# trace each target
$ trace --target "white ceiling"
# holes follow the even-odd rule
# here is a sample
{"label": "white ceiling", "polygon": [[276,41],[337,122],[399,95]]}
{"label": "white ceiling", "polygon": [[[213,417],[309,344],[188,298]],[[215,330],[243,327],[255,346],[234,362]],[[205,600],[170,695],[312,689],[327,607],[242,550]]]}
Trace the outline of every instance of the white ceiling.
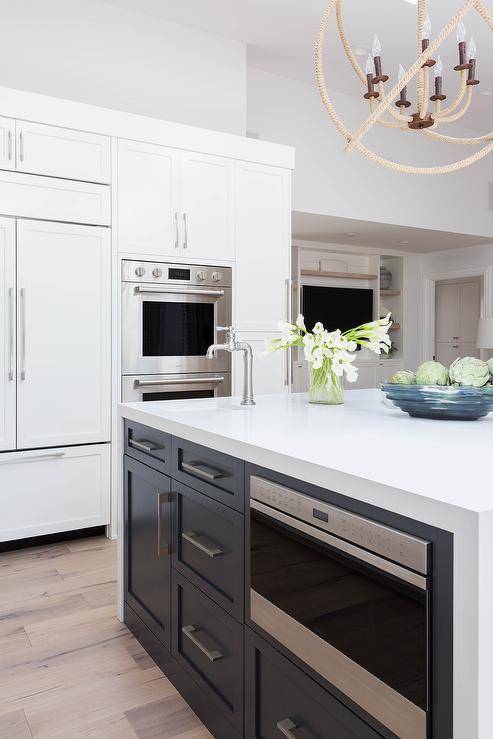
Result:
{"label": "white ceiling", "polygon": [[361,246],[373,248],[378,251],[386,249],[423,253],[474,246],[489,243],[493,240],[487,238],[446,232],[355,220],[294,211],[293,216],[293,239],[353,246]]}
{"label": "white ceiling", "polygon": [[[248,46],[248,60],[250,65],[267,71],[307,82],[313,82],[313,44],[327,0],[104,0],[110,4],[145,13],[245,42]],[[415,28],[416,20],[416,6],[405,0],[346,0],[344,7],[346,29],[352,46],[369,49],[374,34],[377,30],[382,44],[384,68],[394,81],[399,63],[410,65],[415,58],[416,48]],[[478,46],[478,75],[483,84],[476,90],[493,90],[493,66],[489,62],[493,49],[493,34],[475,12],[471,13],[466,20],[468,35],[473,34]],[[339,43],[335,54],[336,33],[332,32],[328,37],[327,80],[329,88],[355,95],[361,95],[361,85],[342,56]],[[477,94],[471,110],[464,120],[464,125],[481,130],[493,128],[493,98]],[[428,5],[435,33],[439,31],[462,4],[460,0],[429,0]],[[451,69],[456,62],[456,36],[452,33],[441,52],[445,67],[444,92],[453,97],[456,87],[456,73]]]}

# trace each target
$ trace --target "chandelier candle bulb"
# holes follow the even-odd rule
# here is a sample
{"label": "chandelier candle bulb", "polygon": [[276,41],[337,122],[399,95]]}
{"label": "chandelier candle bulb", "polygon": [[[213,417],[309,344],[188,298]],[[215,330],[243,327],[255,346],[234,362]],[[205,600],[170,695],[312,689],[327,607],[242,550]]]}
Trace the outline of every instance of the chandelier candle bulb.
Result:
{"label": "chandelier candle bulb", "polygon": [[[400,93],[400,100],[396,101],[395,105],[400,108],[406,108],[411,106],[411,102],[407,100],[407,86],[404,86]],[[400,63],[398,73],[398,78],[400,82],[405,75],[405,71],[402,65]]]}
{"label": "chandelier candle bulb", "polygon": [[468,75],[467,86],[473,86],[477,85],[481,82],[476,79],[477,48],[476,44],[472,36],[469,45],[469,61],[470,67]]}
{"label": "chandelier candle bulb", "polygon": [[435,94],[430,97],[430,100],[434,102],[440,101],[441,102],[445,100],[447,96],[443,94],[442,86],[443,82],[443,63],[439,55],[435,69]]}
{"label": "chandelier candle bulb", "polygon": [[471,65],[467,62],[467,57],[466,30],[463,21],[460,21],[457,27],[457,36],[459,55],[459,64],[454,67],[454,71],[470,70]]}
{"label": "chandelier candle bulb", "polygon": [[[422,49],[423,53],[429,46],[431,33],[431,21],[429,16],[427,14],[425,22],[423,26]],[[423,67],[433,67],[437,62],[431,58],[423,64]]]}
{"label": "chandelier candle bulb", "polygon": [[375,70],[375,76],[373,79],[373,83],[374,85],[379,83],[388,81],[389,77],[383,74],[382,71],[381,54],[382,48],[379,40],[376,34],[375,35],[372,47],[372,52],[374,60]]}

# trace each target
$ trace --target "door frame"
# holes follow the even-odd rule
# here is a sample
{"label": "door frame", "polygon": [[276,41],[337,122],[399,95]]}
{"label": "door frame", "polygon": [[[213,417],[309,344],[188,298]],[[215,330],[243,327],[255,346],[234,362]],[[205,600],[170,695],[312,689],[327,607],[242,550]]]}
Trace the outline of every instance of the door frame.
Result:
{"label": "door frame", "polygon": [[482,293],[480,311],[480,317],[491,315],[492,306],[493,266],[466,268],[435,273],[428,273],[423,276],[423,305],[422,328],[422,342],[421,349],[423,361],[435,355],[435,345],[436,299],[436,281],[470,278],[479,278],[482,284]]}

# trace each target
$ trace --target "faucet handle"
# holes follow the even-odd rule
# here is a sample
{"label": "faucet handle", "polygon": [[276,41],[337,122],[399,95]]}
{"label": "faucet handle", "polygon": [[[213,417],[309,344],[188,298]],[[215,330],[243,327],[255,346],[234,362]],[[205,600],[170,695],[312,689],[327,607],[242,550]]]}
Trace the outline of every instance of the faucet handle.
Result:
{"label": "faucet handle", "polygon": [[225,339],[227,343],[235,342],[236,340],[236,332],[234,327],[232,326],[222,327],[224,326],[217,326],[216,329],[219,332],[226,332],[226,336]]}

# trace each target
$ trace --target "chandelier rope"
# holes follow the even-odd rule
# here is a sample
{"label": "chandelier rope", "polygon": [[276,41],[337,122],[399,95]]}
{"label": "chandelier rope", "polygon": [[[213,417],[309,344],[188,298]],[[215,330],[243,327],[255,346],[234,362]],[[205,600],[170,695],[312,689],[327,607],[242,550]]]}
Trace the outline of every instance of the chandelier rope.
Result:
{"label": "chandelier rope", "polygon": [[[413,65],[402,76],[386,96],[383,83],[378,76],[376,80],[378,92],[369,94],[370,114],[354,135],[347,128],[335,110],[327,90],[323,65],[324,44],[328,26],[335,8],[340,38],[347,58],[362,83],[367,84],[367,80],[354,55],[346,35],[342,13],[342,0],[329,0],[322,19],[315,47],[315,67],[317,86],[325,109],[340,134],[346,141],[345,151],[349,152],[355,149],[371,161],[398,172],[422,175],[444,174],[460,170],[480,160],[493,151],[493,131],[479,137],[461,138],[446,135],[433,130],[439,123],[451,123],[460,119],[468,110],[472,100],[473,85],[478,82],[468,83],[468,74],[461,66],[459,90],[454,102],[446,108],[440,107],[442,98],[432,97],[435,101],[435,113],[428,113],[429,78],[430,66],[436,63],[431,57],[471,9],[475,9],[493,31],[493,14],[486,8],[481,0],[467,0],[432,42],[425,47],[422,40],[426,11],[426,0],[418,0],[418,57]],[[432,138],[446,143],[464,145],[478,145],[486,142],[485,146],[475,153],[459,161],[445,165],[426,167],[399,164],[379,155],[365,146],[361,140],[376,123],[387,128],[422,128],[418,125],[409,125],[417,115],[422,121],[427,116],[430,120],[421,132]],[[410,103],[400,103],[399,114],[391,107],[396,98],[414,77],[417,77],[418,97],[418,113],[412,117],[402,112]],[[386,120],[383,115],[388,112],[396,122]]]}

